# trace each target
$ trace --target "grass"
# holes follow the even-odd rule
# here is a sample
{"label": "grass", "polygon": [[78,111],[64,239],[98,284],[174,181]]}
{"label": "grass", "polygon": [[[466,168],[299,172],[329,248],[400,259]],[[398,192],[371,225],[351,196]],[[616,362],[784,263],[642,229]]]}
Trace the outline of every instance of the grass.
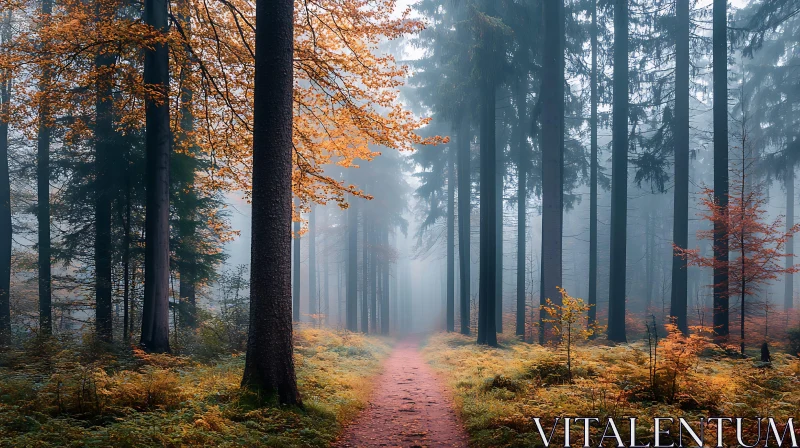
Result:
{"label": "grass", "polygon": [[[651,436],[652,416],[694,419],[715,415],[747,417],[770,416],[785,421],[800,409],[800,361],[795,357],[773,353],[773,366],[765,369],[751,359],[735,359],[710,344],[700,347],[688,357],[680,338],[659,346],[655,387],[651,381],[648,346],[641,342],[615,346],[604,345],[596,342],[584,344],[575,349],[573,364],[573,383],[569,382],[564,356],[560,350],[520,342],[513,338],[501,338],[501,348],[494,349],[475,345],[473,338],[454,334],[436,334],[429,339],[423,351],[425,357],[447,382],[453,393],[457,408],[475,447],[525,447],[542,445],[532,417],[540,417],[551,425],[555,416],[611,417],[620,419],[632,416],[642,419],[636,429],[643,431],[642,441]],[[678,369],[673,388],[674,359],[687,361],[685,370]],[[573,440],[582,441],[582,427],[573,427]],[[627,428],[620,428],[624,440],[628,440]],[[599,440],[596,427],[593,433],[595,447]]]}
{"label": "grass", "polygon": [[304,409],[279,407],[252,408],[245,392],[239,388],[244,362],[244,356],[229,356],[214,362],[199,362],[189,357],[145,354],[137,351],[96,355],[94,351],[53,341],[31,346],[14,353],[5,353],[0,370],[0,446],[18,447],[73,446],[113,446],[117,448],[140,446],[269,446],[274,447],[329,446],[339,434],[343,424],[352,419],[363,406],[370,391],[368,378],[377,373],[378,367],[389,351],[387,341],[355,334],[305,328],[295,333],[298,384],[304,401]]}

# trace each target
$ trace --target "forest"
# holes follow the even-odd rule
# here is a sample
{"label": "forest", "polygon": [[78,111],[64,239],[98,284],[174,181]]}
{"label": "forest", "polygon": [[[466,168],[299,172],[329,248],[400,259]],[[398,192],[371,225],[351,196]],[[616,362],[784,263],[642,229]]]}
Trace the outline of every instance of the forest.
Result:
{"label": "forest", "polygon": [[171,447],[204,446],[332,447],[733,446],[799,446],[800,432],[800,263],[795,257],[795,170],[800,161],[800,0],[0,0],[0,447]]}

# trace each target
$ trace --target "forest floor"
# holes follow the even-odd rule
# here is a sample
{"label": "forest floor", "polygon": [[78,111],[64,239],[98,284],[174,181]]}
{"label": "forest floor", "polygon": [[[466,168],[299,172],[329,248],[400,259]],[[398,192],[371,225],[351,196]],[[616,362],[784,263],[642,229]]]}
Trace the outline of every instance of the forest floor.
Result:
{"label": "forest floor", "polygon": [[256,405],[251,395],[240,388],[245,356],[219,354],[210,358],[187,355],[149,355],[135,349],[116,347],[109,351],[98,351],[90,345],[53,339],[31,339],[15,349],[0,353],[0,447],[101,446],[128,447],[243,446],[296,447],[329,447],[340,436],[344,425],[358,416],[372,394],[375,379],[392,348],[387,339],[339,331],[301,327],[295,334],[295,365],[304,408]]}
{"label": "forest floor", "polygon": [[[430,336],[422,351],[424,357],[452,391],[455,407],[468,433],[471,447],[520,447],[541,446],[541,438],[532,418],[539,417],[548,432],[556,416],[577,416],[622,419],[630,415],[641,419],[636,427],[637,439],[643,443],[652,442],[652,417],[682,417],[697,423],[702,416],[733,416],[747,418],[745,441],[756,440],[756,417],[774,417],[779,423],[795,417],[800,406],[800,359],[785,353],[786,348],[773,346],[772,363],[765,365],[756,358],[741,358],[735,353],[700,339],[675,336],[660,339],[655,348],[641,339],[628,344],[614,345],[601,340],[583,343],[573,348],[571,374],[568,370],[563,347],[545,347],[521,342],[509,335],[500,338],[500,348],[477,347],[473,337],[441,333]],[[597,446],[603,427],[592,426],[592,446]],[[573,440],[582,440],[582,427],[573,426]],[[620,429],[624,441],[629,439],[626,420]],[[706,437],[713,437],[715,430],[706,428]],[[562,440],[551,443],[558,447]]]}
{"label": "forest floor", "polygon": [[420,352],[420,343],[418,339],[410,338],[398,342],[388,359],[384,362],[382,375],[375,380],[375,388],[366,409],[345,429],[345,433],[336,446],[341,448],[348,447],[468,447],[468,438],[440,381],[424,360]]}

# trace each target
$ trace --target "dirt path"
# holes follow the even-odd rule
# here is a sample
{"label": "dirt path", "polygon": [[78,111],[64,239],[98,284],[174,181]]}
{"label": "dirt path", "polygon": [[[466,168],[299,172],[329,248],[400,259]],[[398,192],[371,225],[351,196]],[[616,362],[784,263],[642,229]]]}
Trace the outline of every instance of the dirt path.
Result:
{"label": "dirt path", "polygon": [[376,380],[376,386],[368,406],[354,422],[347,427],[343,436],[336,446],[341,448],[350,447],[468,447],[468,438],[438,380],[424,361],[419,351],[419,340],[405,340],[399,342],[385,363],[383,372]]}

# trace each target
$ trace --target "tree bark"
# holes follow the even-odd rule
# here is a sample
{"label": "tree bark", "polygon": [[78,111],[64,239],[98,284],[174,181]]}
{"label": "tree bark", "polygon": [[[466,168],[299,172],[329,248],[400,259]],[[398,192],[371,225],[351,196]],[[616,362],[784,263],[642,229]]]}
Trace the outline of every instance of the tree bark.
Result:
{"label": "tree bark", "polygon": [[292,168],[293,72],[293,0],[256,1],[255,79],[254,104],[252,222],[251,269],[250,329],[248,334],[247,353],[242,384],[267,399],[276,398],[281,404],[302,405],[297,387],[293,357],[293,343],[291,280]]}
{"label": "tree bark", "polygon": [[[713,58],[713,89],[714,165],[714,202],[726,212],[728,201],[728,133],[727,50],[727,0],[713,0],[713,27],[712,36]],[[713,272],[713,323],[716,336],[724,338],[729,335],[728,253],[728,233],[721,219],[714,224],[714,254],[715,260]]]}
{"label": "tree bark", "polygon": [[[41,101],[38,120],[37,153],[37,211],[38,233],[38,275],[39,309],[39,321],[40,331],[47,336],[52,333],[52,301],[50,219],[50,148],[51,130],[49,126],[50,114],[49,101],[47,97],[51,79],[50,68],[46,65],[43,70],[40,88],[45,94]],[[42,0],[41,7],[41,13],[44,21],[49,21],[53,5],[52,0]]]}
{"label": "tree bark", "polygon": [[[674,245],[682,249],[688,249],[689,178],[690,126],[689,108],[690,32],[690,9],[689,0],[676,0],[676,49],[674,134],[675,144],[675,171],[673,241]],[[684,334],[688,334],[688,283],[687,260],[675,252],[672,259],[671,315],[678,327]]]}
{"label": "tree bark", "polygon": [[447,148],[448,164],[448,178],[447,183],[448,193],[447,226],[447,299],[446,322],[446,329],[449,333],[455,331],[455,193],[456,183],[455,168],[456,148],[452,145]]}
{"label": "tree bark", "polygon": [[[0,74],[0,346],[9,344],[11,334],[10,291],[12,240],[12,223],[9,163],[9,142],[8,137],[9,125],[7,117],[9,112],[11,80],[9,71],[5,71]],[[0,37],[3,47],[11,39],[11,11],[3,12]]]}
{"label": "tree bark", "polygon": [[609,310],[608,339],[616,342],[626,342],[625,316],[626,312],[626,248],[627,212],[628,105],[628,5],[626,0],[615,0],[614,21],[614,62],[612,144],[612,170],[610,264]]}
{"label": "tree bark", "polygon": [[458,146],[458,223],[459,245],[459,275],[460,315],[460,333],[466,335],[470,335],[470,263],[470,237],[471,181],[469,123],[465,113],[460,119],[456,137],[456,142]]}
{"label": "tree bark", "polygon": [[[495,118],[496,112],[496,86],[492,75],[487,75],[482,81],[481,89],[480,170],[480,257],[479,292],[478,329],[477,343],[492,346],[497,346],[496,327],[496,305],[497,257],[496,244],[497,246],[496,191],[497,185],[495,177],[497,173],[496,140]],[[484,37],[490,41],[492,37]]]}
{"label": "tree bark", "polygon": [[[547,111],[542,118],[542,248],[540,305],[546,305],[548,299],[557,305],[561,305],[561,296],[557,289],[562,284],[562,250],[563,206],[564,130],[563,126],[565,82],[564,73],[564,5],[563,0],[544,1],[543,11],[545,26],[542,85],[542,108]],[[544,343],[551,325],[544,322],[544,315],[540,312],[540,328],[539,335],[540,343]]]}
{"label": "tree bark", "polygon": [[592,0],[591,13],[591,56],[590,91],[590,182],[589,253],[588,323],[590,327],[596,324],[597,308],[597,270],[598,248],[597,234],[598,228],[598,142],[598,92],[597,67],[598,47],[597,0]]}
{"label": "tree bark", "polygon": [[[95,171],[95,281],[96,306],[95,331],[100,341],[111,342],[113,334],[112,295],[112,264],[111,217],[111,172],[113,168],[115,151],[113,139],[113,122],[112,73],[115,56],[102,46],[95,58],[95,69],[97,73],[96,86]],[[104,6],[98,3],[96,7],[96,22],[100,23],[108,20],[110,11],[106,11]]]}
{"label": "tree bark", "polygon": [[[168,96],[169,88],[169,57],[167,44],[159,42],[144,50],[144,80],[155,92],[145,98],[146,130],[145,146],[146,150],[146,194],[145,281],[142,324],[141,345],[150,352],[169,352],[169,285],[170,270],[169,247],[170,239],[169,204],[171,139]],[[168,6],[166,0],[144,0],[144,22],[162,34],[166,34],[168,27]]]}

